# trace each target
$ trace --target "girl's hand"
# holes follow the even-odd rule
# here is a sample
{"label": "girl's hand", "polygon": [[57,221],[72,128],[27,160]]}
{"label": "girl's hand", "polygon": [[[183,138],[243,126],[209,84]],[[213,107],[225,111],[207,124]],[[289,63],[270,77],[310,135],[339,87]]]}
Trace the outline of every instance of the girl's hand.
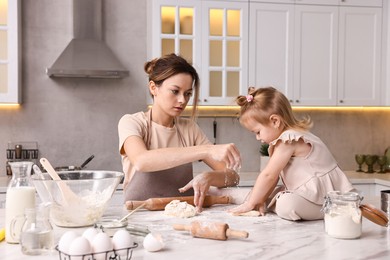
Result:
{"label": "girl's hand", "polygon": [[227,168],[235,170],[239,169],[241,166],[241,158],[240,153],[236,146],[232,143],[228,144],[212,145],[210,151],[209,149],[210,158],[217,161],[221,161],[225,163]]}
{"label": "girl's hand", "polygon": [[209,175],[206,171],[206,173],[203,173],[196,176],[188,183],[183,187],[178,190],[182,193],[192,188],[194,189],[194,204],[196,207],[198,213],[202,212],[202,208],[205,197],[207,194],[209,190],[210,186],[210,180]]}
{"label": "girl's hand", "polygon": [[259,211],[261,216],[264,216],[265,214],[264,204],[262,203],[258,205],[259,207],[254,206],[247,201],[242,204],[234,208],[228,210],[228,212],[234,215],[238,215],[239,214],[248,212],[254,209],[258,210]]}

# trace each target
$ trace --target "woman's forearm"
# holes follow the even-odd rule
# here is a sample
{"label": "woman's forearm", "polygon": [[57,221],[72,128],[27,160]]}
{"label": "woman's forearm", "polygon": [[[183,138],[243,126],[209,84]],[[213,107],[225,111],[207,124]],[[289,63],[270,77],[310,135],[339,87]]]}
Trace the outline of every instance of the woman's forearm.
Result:
{"label": "woman's forearm", "polygon": [[153,150],[147,150],[138,155],[131,160],[133,165],[137,171],[144,172],[150,172],[172,168],[181,165],[188,163],[205,159],[208,155],[207,151],[209,146],[205,145],[203,146],[179,147],[169,148],[164,148]]}

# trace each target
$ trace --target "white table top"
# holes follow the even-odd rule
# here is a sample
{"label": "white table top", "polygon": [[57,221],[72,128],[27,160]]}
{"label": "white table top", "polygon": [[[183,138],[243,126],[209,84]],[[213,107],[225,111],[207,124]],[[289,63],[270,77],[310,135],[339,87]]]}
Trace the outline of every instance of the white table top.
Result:
{"label": "white table top", "polygon": [[[133,252],[133,259],[273,259],[390,259],[390,229],[376,225],[366,219],[363,219],[362,237],[358,239],[348,240],[336,239],[328,236],[324,231],[323,221],[308,221],[294,222],[281,219],[272,213],[262,217],[240,217],[232,216],[225,211],[233,205],[215,205],[194,218],[182,219],[165,216],[162,211],[153,211],[141,210],[130,216],[129,223],[146,226],[152,231],[161,233],[165,242],[165,247],[162,251],[151,253],[143,249],[141,236],[136,238],[140,245]],[[187,231],[174,231],[171,224],[190,224],[193,220],[228,223],[231,229],[242,230],[249,232],[249,239],[230,239],[224,241],[194,238]],[[0,244],[1,260],[43,259],[58,259],[58,253],[42,256],[28,256],[21,254],[20,245],[11,245],[3,241]],[[66,229],[55,227],[56,242]],[[364,201],[379,206],[379,197]],[[0,221],[4,222],[4,209],[0,209]],[[85,228],[76,228],[76,232],[81,234]],[[123,209],[116,209],[118,214],[124,214]]]}
{"label": "white table top", "polygon": [[[283,220],[273,214],[268,214],[263,217],[237,217],[229,215],[225,210],[233,205],[216,205],[206,210],[198,216],[188,219],[179,219],[166,216],[160,211],[153,211],[141,210],[130,217],[129,223],[147,226],[152,232],[158,232],[162,234],[166,245],[162,251],[151,253],[142,248],[142,237],[137,237],[139,245],[133,252],[133,259],[264,259],[330,259],[334,260],[343,259],[390,259],[390,228],[381,227],[363,218],[362,238],[351,240],[336,239],[328,236],[324,231],[324,221],[307,221],[295,222]],[[226,222],[232,229],[249,231],[249,239],[230,239],[223,241],[194,238],[186,231],[174,231],[171,224],[190,224],[192,220]],[[4,240],[0,245],[1,260],[12,260],[35,259],[43,260],[59,258],[57,251],[50,255],[40,256],[28,256],[21,254],[20,245],[7,244]],[[347,174],[353,183],[379,183],[385,185],[390,183],[390,174],[365,174],[352,172]],[[380,197],[364,198],[363,203],[370,203],[380,208]],[[122,216],[127,212],[121,208],[108,208],[107,214],[115,213],[115,215]],[[66,229],[55,227],[56,243]],[[0,208],[0,226],[4,227],[4,209]],[[78,228],[74,230],[81,234],[85,228]],[[250,188],[238,188],[241,192],[250,190]]]}

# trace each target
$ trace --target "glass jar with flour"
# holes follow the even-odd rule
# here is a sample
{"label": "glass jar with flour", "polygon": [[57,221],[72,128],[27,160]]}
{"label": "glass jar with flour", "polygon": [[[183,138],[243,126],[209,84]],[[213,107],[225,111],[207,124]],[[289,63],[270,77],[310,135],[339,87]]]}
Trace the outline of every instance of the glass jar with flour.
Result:
{"label": "glass jar with flour", "polygon": [[325,232],[330,236],[335,238],[344,239],[355,239],[360,237],[362,232],[362,212],[360,208],[360,204],[362,199],[357,192],[352,192],[342,193],[338,191],[332,191],[327,194],[323,207],[325,227]]}

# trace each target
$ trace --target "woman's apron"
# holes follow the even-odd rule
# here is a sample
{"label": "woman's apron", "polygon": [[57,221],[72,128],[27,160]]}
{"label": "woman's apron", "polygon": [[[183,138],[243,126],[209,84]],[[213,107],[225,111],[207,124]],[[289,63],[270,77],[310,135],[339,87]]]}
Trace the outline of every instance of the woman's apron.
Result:
{"label": "woman's apron", "polygon": [[[183,193],[179,193],[178,189],[184,186],[193,179],[193,172],[192,163],[188,163],[179,166],[164,170],[149,172],[140,172],[136,171],[127,186],[124,192],[125,201],[132,200],[146,200],[150,198],[186,196],[193,196],[193,190],[191,189]],[[150,109],[147,125],[147,138],[146,143],[147,149],[150,149],[151,135],[151,111]],[[178,128],[177,124],[175,124],[176,130],[181,143],[182,147],[186,147],[185,142]]]}

